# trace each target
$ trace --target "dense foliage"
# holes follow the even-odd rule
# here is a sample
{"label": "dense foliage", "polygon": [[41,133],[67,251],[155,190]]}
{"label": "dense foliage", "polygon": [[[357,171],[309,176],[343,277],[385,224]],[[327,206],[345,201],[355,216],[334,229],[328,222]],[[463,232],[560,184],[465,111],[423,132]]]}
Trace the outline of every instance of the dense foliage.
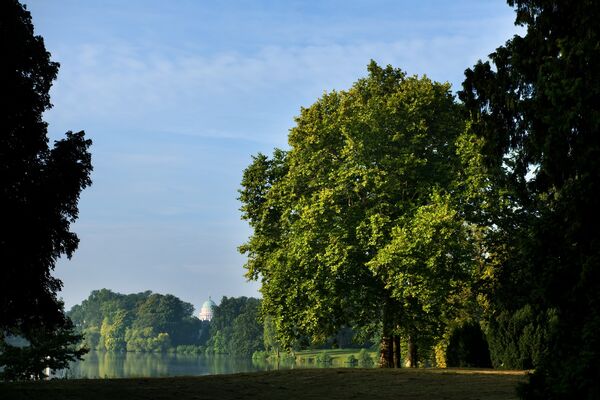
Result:
{"label": "dense foliage", "polygon": [[446,353],[446,367],[484,367],[488,368],[492,366],[490,358],[490,353],[487,341],[479,324],[470,322],[454,329],[450,337]]}
{"label": "dense foliage", "polygon": [[[67,132],[65,138],[49,146],[47,134],[47,125],[42,119],[43,113],[51,107],[49,91],[58,71],[58,63],[52,62],[41,37],[35,36],[30,13],[16,0],[0,1],[0,53],[2,57],[0,68],[0,183],[0,208],[3,212],[0,227],[0,254],[2,258],[0,289],[0,366],[4,366],[4,377],[10,379],[40,378],[45,367],[56,368],[85,352],[74,348],[80,337],[73,334],[70,323],[63,313],[62,303],[56,297],[63,283],[51,274],[58,258],[65,255],[70,259],[78,245],[77,235],[70,231],[70,225],[78,218],[78,202],[81,191],[91,184],[90,175],[92,169],[89,148],[92,142],[84,137],[84,132]],[[27,338],[28,347],[17,349],[5,340],[9,335]]]}
{"label": "dense foliage", "polygon": [[67,314],[84,337],[84,342],[88,348],[102,351],[157,352],[175,351],[179,353],[191,353],[224,354],[249,357],[256,351],[264,350],[263,325],[259,319],[260,299],[244,297],[223,297],[220,304],[213,309],[213,319],[209,321],[201,321],[193,315],[193,306],[172,295],[162,295],[149,291],[133,294],[122,294],[103,289],[94,291],[79,305],[74,306]]}
{"label": "dense foliage", "polygon": [[255,352],[264,350],[263,327],[259,319],[260,300],[255,298],[240,297],[236,298],[224,296],[219,304],[215,309],[213,313],[213,318],[210,324],[211,336],[207,344],[207,351],[217,354],[229,354],[239,356],[250,356]]}
{"label": "dense foliage", "polygon": [[524,390],[525,397],[532,399],[600,398],[600,274],[600,229],[600,196],[600,94],[600,3],[596,1],[538,0],[509,0],[509,4],[516,7],[517,23],[527,29],[525,36],[516,36],[490,55],[490,61],[479,63],[467,71],[461,98],[468,109],[475,133],[484,140],[483,154],[486,164],[497,182],[513,195],[519,217],[510,225],[498,218],[492,222],[514,239],[496,242],[493,251],[503,254],[496,287],[491,298],[495,312],[492,327],[499,342],[492,347],[508,346],[519,365],[536,367],[530,383]]}
{"label": "dense foliage", "polygon": [[289,136],[290,151],[276,150],[271,159],[259,153],[243,174],[241,196],[243,218],[249,221],[254,234],[239,250],[248,256],[247,277],[262,281],[263,311],[274,322],[280,343],[289,348],[297,338],[307,337],[321,343],[345,326],[374,327],[381,330],[382,365],[399,365],[399,336],[409,341],[409,357],[415,366],[417,342],[430,342],[444,330],[444,322],[453,318],[474,272],[476,253],[473,228],[464,220],[455,199],[460,186],[454,184],[463,167],[459,153],[459,143],[466,127],[460,110],[449,90],[449,85],[433,82],[426,78],[408,77],[401,71],[390,67],[382,68],[371,62],[368,77],[358,80],[349,91],[327,93],[310,107],[302,110]]}
{"label": "dense foliage", "polygon": [[203,326],[201,321],[192,316],[193,306],[172,295],[162,295],[148,291],[140,293],[127,295],[116,293],[106,289],[91,292],[89,297],[80,304],[73,307],[68,313],[78,330],[85,336],[85,345],[91,349],[114,351],[129,351],[160,352],[181,345],[201,345],[201,333]]}

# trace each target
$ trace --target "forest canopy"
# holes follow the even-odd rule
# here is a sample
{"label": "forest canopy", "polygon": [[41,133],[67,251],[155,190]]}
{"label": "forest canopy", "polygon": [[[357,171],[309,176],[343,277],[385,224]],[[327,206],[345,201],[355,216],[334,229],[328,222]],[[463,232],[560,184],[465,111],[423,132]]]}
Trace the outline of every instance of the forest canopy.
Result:
{"label": "forest canopy", "polygon": [[148,291],[135,294],[120,294],[107,289],[92,291],[89,297],[79,305],[75,305],[68,313],[75,326],[85,337],[85,344],[89,349],[115,351],[165,351],[172,346],[194,344],[199,344],[199,332],[201,328],[201,321],[191,315],[194,309],[192,304],[183,301],[172,295],[162,295]]}
{"label": "forest canopy", "polygon": [[92,350],[119,352],[165,352],[169,351],[216,354],[225,354],[251,356],[253,352],[263,350],[263,328],[258,318],[260,299],[241,297],[223,297],[219,305],[213,309],[213,317],[211,321],[202,321],[193,316],[194,306],[170,294],[163,295],[149,291],[132,294],[120,294],[107,289],[92,291],[89,297],[80,304],[73,306],[67,314],[73,322],[76,328],[84,337],[84,345]]}

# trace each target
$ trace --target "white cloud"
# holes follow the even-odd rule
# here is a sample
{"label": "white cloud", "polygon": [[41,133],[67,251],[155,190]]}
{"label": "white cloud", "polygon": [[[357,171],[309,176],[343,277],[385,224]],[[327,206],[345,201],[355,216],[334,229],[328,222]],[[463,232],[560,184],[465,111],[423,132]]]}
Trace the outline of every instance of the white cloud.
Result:
{"label": "white cloud", "polygon": [[410,39],[387,42],[360,42],[345,44],[312,45],[300,47],[265,46],[250,55],[226,50],[209,56],[175,49],[166,54],[156,54],[147,48],[123,43],[82,45],[77,51],[59,52],[63,57],[61,75],[53,90],[53,99],[57,107],[48,114],[50,122],[66,128],[83,119],[97,126],[191,134],[200,136],[241,137],[270,141],[293,123],[292,118],[302,106],[309,105],[326,90],[347,88],[353,81],[366,74],[365,68],[370,59],[402,68],[411,74],[426,74],[437,80],[460,82],[464,69],[475,62],[476,58],[493,50],[484,39],[464,36],[445,36],[422,39]]}

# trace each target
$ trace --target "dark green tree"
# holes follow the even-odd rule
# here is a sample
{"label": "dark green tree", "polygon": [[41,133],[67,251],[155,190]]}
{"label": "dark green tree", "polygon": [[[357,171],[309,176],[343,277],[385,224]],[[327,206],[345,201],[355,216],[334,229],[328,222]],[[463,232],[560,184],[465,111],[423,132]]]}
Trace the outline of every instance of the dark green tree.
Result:
{"label": "dark green tree", "polygon": [[[70,225],[78,218],[78,202],[81,191],[91,184],[90,175],[92,168],[89,150],[91,143],[82,133],[67,132],[65,138],[55,142],[51,148],[48,143],[47,125],[42,119],[42,114],[51,107],[49,91],[58,71],[59,63],[52,62],[41,37],[35,35],[30,13],[16,0],[1,1],[0,10],[0,53],[2,57],[0,68],[0,184],[0,209],[3,213],[0,228],[0,254],[2,258],[0,288],[0,342],[8,335],[18,335],[30,339],[30,349],[19,353],[23,358],[39,352],[38,343],[48,354],[47,365],[52,366],[56,358],[62,355],[79,355],[72,347],[78,339],[71,333],[71,324],[64,315],[61,302],[56,297],[63,283],[51,275],[57,260],[62,254],[70,258],[78,246],[77,235],[70,231]],[[0,362],[9,371],[11,359],[4,357]],[[27,374],[13,375],[21,377],[41,375],[29,370]],[[42,368],[44,363],[32,362],[31,366]]]}
{"label": "dark green tree", "polygon": [[490,358],[490,354],[487,341],[483,332],[479,324],[471,322],[472,323],[466,323],[455,329],[449,339],[446,358],[448,367],[472,367],[489,368],[492,366]]}
{"label": "dark green tree", "polygon": [[[156,333],[168,333],[175,345],[186,344],[186,336],[197,335],[199,328],[199,323],[193,324],[192,320],[193,308],[192,304],[183,301],[172,295],[151,294],[144,302],[140,304],[133,323],[133,327],[139,328],[152,327]],[[193,318],[198,322],[197,318]]]}
{"label": "dark green tree", "polygon": [[479,63],[467,71],[460,97],[469,111],[475,133],[484,140],[485,161],[496,180],[514,195],[516,206],[512,209],[521,217],[510,226],[498,220],[494,221],[500,230],[510,231],[514,239],[498,242],[496,248],[509,248],[512,256],[502,261],[495,298],[498,311],[512,313],[529,305],[533,315],[549,316],[538,337],[545,336],[536,369],[523,393],[528,399],[596,399],[600,397],[600,277],[600,196],[600,112],[597,106],[600,102],[600,3],[596,1],[538,0],[509,0],[508,4],[516,8],[516,23],[528,29],[523,36],[515,36],[490,55],[490,61]]}
{"label": "dark green tree", "polygon": [[228,297],[224,296],[219,304],[214,310],[213,318],[210,325],[211,335],[212,335],[207,344],[209,351],[219,354],[229,354],[243,356],[250,356],[256,351],[263,350],[263,327],[259,320],[260,300],[255,298],[241,297]]}
{"label": "dark green tree", "polygon": [[17,380],[42,379],[46,377],[46,370],[55,371],[68,368],[70,362],[79,359],[88,351],[84,348],[77,349],[73,346],[80,342],[81,336],[75,333],[71,323],[68,319],[63,325],[49,330],[43,327],[36,329],[29,330],[26,337],[27,345],[23,346],[11,345],[4,341],[0,342],[0,364],[4,366],[4,370],[0,373],[0,377],[5,380]]}
{"label": "dark green tree", "polygon": [[242,312],[234,319],[232,327],[231,343],[231,347],[233,354],[244,356],[251,356],[256,351],[260,351],[264,349],[263,327],[260,323],[259,319],[260,307],[260,300],[253,298],[249,298],[243,308]]}

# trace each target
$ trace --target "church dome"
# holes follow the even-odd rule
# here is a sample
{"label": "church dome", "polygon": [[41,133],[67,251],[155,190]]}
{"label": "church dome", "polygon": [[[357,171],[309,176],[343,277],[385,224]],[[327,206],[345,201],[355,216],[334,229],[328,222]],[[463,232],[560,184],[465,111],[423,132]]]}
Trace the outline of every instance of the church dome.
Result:
{"label": "church dome", "polygon": [[203,321],[209,321],[212,319],[213,315],[214,307],[215,309],[216,305],[211,299],[209,295],[209,299],[203,303],[199,313],[199,319]]}

